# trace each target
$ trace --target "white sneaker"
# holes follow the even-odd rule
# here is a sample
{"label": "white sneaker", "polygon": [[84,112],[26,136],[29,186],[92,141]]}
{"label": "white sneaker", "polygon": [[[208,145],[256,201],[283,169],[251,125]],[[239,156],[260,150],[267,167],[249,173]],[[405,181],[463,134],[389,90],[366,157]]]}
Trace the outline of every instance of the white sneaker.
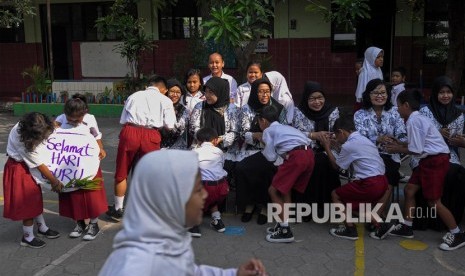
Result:
{"label": "white sneaker", "polygon": [[70,238],[77,238],[81,236],[83,234],[86,227],[85,222],[83,221],[77,221],[77,223],[74,229],[69,235]]}
{"label": "white sneaker", "polygon": [[99,232],[99,227],[97,223],[89,223],[89,225],[86,231],[86,233],[83,238],[83,240],[89,241],[94,240]]}

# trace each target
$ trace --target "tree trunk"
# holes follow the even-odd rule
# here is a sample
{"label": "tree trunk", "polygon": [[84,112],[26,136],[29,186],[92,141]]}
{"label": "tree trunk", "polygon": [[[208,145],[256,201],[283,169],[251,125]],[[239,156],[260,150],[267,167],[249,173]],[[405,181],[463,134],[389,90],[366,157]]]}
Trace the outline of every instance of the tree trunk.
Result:
{"label": "tree trunk", "polygon": [[462,0],[450,0],[448,13],[449,23],[449,47],[446,68],[446,75],[451,78],[453,82],[461,93],[463,95],[463,87],[462,77],[465,64],[465,2]]}

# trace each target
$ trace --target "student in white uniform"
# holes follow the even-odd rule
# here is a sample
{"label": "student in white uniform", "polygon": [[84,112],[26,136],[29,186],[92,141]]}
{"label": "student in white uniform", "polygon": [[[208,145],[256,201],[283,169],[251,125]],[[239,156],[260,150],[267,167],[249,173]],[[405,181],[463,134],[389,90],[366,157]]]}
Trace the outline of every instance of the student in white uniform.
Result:
{"label": "student in white uniform", "polygon": [[199,69],[191,69],[187,71],[185,78],[185,84],[187,92],[181,99],[181,103],[186,107],[190,114],[194,108],[197,103],[206,100],[202,90],[204,83]]}
{"label": "student in white uniform", "polygon": [[397,99],[399,115],[406,120],[406,124],[408,143],[400,143],[396,141],[386,146],[387,152],[399,152],[418,156],[420,159],[419,164],[413,172],[404,190],[405,199],[404,212],[404,222],[397,224],[395,230],[389,234],[406,238],[413,238],[412,220],[415,215],[410,211],[416,207],[415,195],[422,187],[422,192],[430,207],[436,208],[437,214],[443,221],[449,230],[443,238],[443,241],[438,248],[448,251],[457,249],[461,247],[465,246],[465,233],[460,230],[452,214],[448,208],[442,204],[441,199],[445,178],[450,166],[449,159],[449,149],[440,133],[429,118],[419,114],[421,95],[419,91],[404,91],[399,94]]}
{"label": "student in white uniform", "polygon": [[197,154],[191,151],[165,150],[150,153],[144,156],[135,169],[129,195],[123,228],[115,237],[113,245],[113,251],[106,261],[99,275],[107,276],[131,275],[135,273],[139,275],[210,275],[214,276],[253,275],[266,275],[265,268],[259,260],[251,259],[237,269],[223,269],[216,267],[195,264],[195,259],[191,244],[191,239],[187,229],[202,222],[203,207],[207,194],[201,182]]}
{"label": "student in white uniform", "polygon": [[63,188],[63,184],[57,179],[53,175],[42,161],[40,156],[35,150],[37,146],[47,139],[54,130],[53,122],[46,116],[40,113],[32,112],[24,115],[20,121],[11,129],[8,139],[7,149],[8,159],[5,165],[3,173],[3,187],[4,201],[3,216],[14,221],[22,220],[23,226],[23,234],[20,245],[32,248],[40,248],[45,246],[45,242],[35,237],[33,229],[35,221],[38,228],[37,235],[41,237],[44,236],[50,239],[58,238],[61,235],[47,226],[43,216],[43,202],[41,186],[39,185],[39,180],[32,176],[30,172],[30,168],[36,168],[50,181],[53,191],[58,192]]}
{"label": "student in white uniform", "polygon": [[[212,219],[210,224],[216,231],[221,233],[225,231],[225,226],[221,217],[218,206],[224,202],[229,192],[229,187],[227,179],[227,172],[223,169],[225,161],[225,157],[223,151],[217,147],[218,141],[218,135],[215,129],[209,128],[201,128],[196,134],[196,138],[198,142],[199,146],[193,150],[198,154],[202,183],[208,193],[208,196],[205,202],[205,210],[210,212]],[[200,237],[200,229],[196,226],[189,230],[189,231],[193,237]]]}
{"label": "student in white uniform", "polygon": [[173,104],[171,100],[160,92],[160,90],[155,86],[160,77],[155,76],[151,76],[148,81],[149,85],[146,90],[136,92],[129,96],[125,103],[120,119],[120,123],[123,127],[119,136],[119,140],[114,181],[115,197],[115,204],[109,208],[107,215],[113,219],[118,221],[122,219],[124,211],[123,204],[127,186],[127,176],[138,160],[145,154],[152,151],[160,149],[161,139],[160,128],[173,129],[176,122],[176,117]]}
{"label": "student in white uniform", "polygon": [[229,85],[229,89],[230,95],[229,94],[230,102],[234,104],[234,99],[236,98],[237,84],[236,80],[231,76],[223,72],[223,69],[225,65],[224,60],[221,54],[214,52],[216,53],[212,53],[209,57],[208,66],[211,72],[211,74],[203,78],[203,83],[207,83],[207,82],[210,78],[214,76],[219,77],[228,81]]}
{"label": "student in white uniform", "polygon": [[384,57],[384,53],[382,49],[375,47],[370,47],[365,50],[364,56],[364,60],[362,68],[360,73],[358,77],[358,81],[356,90],[355,95],[357,106],[355,111],[357,111],[361,106],[362,99],[362,95],[366,88],[368,82],[373,79],[379,79],[383,80],[383,74],[381,68],[383,65]]}
{"label": "student in white uniform", "polygon": [[246,104],[247,104],[250,95],[251,87],[252,83],[256,80],[262,78],[263,74],[261,68],[261,63],[258,61],[252,61],[247,64],[247,70],[246,68],[247,76],[246,76],[248,81],[240,85],[237,89],[236,97],[234,102],[236,106],[240,108]]}

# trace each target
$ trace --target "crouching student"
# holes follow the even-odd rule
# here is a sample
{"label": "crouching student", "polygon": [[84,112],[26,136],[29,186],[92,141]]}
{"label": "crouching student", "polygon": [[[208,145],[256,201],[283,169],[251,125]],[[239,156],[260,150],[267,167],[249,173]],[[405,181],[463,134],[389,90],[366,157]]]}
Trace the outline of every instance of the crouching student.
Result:
{"label": "crouching student", "polygon": [[[376,146],[367,138],[355,130],[355,125],[352,116],[345,115],[336,120],[333,127],[336,141],[342,145],[339,153],[336,158],[331,150],[331,143],[329,139],[325,137],[322,144],[334,168],[347,170],[352,164],[354,171],[355,180],[344,185],[332,191],[332,197],[333,203],[340,203],[345,205],[346,219],[348,208],[352,208],[354,212],[359,210],[359,205],[367,203],[376,204],[376,203],[383,204],[383,197],[388,191],[388,181],[385,175],[385,166]],[[346,220],[345,225],[338,228],[334,228],[330,229],[330,234],[337,237],[352,240],[358,240],[358,235],[356,226]],[[375,239],[384,239],[395,227],[393,223],[387,223],[377,222],[374,217],[370,218],[376,230],[369,235]],[[347,205],[351,202],[351,206]]]}
{"label": "crouching student", "polygon": [[295,189],[298,193],[304,193],[313,171],[314,163],[314,157],[313,152],[310,146],[311,140],[302,132],[288,125],[283,125],[278,122],[279,116],[278,110],[273,106],[265,106],[259,116],[259,125],[263,132],[260,140],[266,145],[262,152],[268,161],[275,162],[280,155],[284,159],[283,163],[279,166],[277,171],[268,190],[272,202],[280,205],[282,211],[279,215],[280,221],[273,227],[267,229],[268,234],[265,239],[270,242],[280,243],[285,242],[293,242],[294,238],[293,234],[289,226],[288,215],[285,211],[285,204],[291,204],[291,189]]}
{"label": "crouching student", "polygon": [[423,195],[431,208],[436,208],[437,213],[449,230],[439,247],[440,249],[450,251],[465,246],[465,233],[461,232],[450,210],[442,204],[441,200],[444,183],[446,175],[449,169],[449,149],[440,132],[429,118],[421,115],[418,111],[420,107],[421,95],[419,91],[405,91],[400,93],[397,99],[398,109],[400,116],[406,120],[407,138],[408,143],[402,143],[398,141],[393,141],[393,143],[386,145],[386,151],[394,153],[404,153],[414,155],[420,158],[419,164],[415,169],[410,177],[409,182],[404,189],[405,198],[404,215],[405,222],[397,224],[395,230],[389,234],[406,238],[413,238],[412,221],[416,204],[415,199],[415,194],[422,188]]}
{"label": "crouching student", "polygon": [[[225,160],[223,151],[216,146],[219,144],[219,138],[215,129],[211,128],[200,128],[196,134],[196,138],[200,146],[193,150],[198,153],[200,171],[201,175],[202,183],[208,193],[208,196],[205,202],[205,210],[210,211],[212,219],[210,224],[216,231],[221,233],[225,231],[225,226],[222,220],[218,207],[226,198],[229,192],[229,187],[227,179],[227,172],[223,169]],[[200,237],[201,235],[200,230],[198,226],[193,226],[189,231],[193,237]]]}

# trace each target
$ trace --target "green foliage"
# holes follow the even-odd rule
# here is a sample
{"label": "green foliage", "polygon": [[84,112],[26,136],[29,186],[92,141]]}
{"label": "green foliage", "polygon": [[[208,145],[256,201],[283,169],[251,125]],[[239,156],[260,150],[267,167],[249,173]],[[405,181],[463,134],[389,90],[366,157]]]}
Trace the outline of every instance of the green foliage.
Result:
{"label": "green foliage", "polygon": [[28,92],[35,92],[41,94],[45,94],[52,90],[51,82],[48,77],[48,72],[41,67],[37,65],[33,65],[32,67],[29,67],[24,70],[21,74],[23,78],[27,78],[31,81],[31,85],[26,88],[27,93]]}
{"label": "green foliage", "polygon": [[0,5],[3,7],[0,7],[0,28],[6,28],[19,27],[23,20],[25,16],[30,16],[35,15],[35,9],[33,5],[32,0],[14,0],[8,1],[0,0]]}
{"label": "green foliage", "polygon": [[111,13],[104,17],[98,18],[96,21],[96,26],[103,39],[104,37],[112,38],[116,36],[120,37],[122,42],[116,46],[114,50],[126,59],[128,65],[130,70],[130,76],[134,78],[138,79],[140,75],[141,64],[140,64],[143,53],[150,50],[154,47],[153,38],[145,33],[143,27],[145,23],[145,19],[141,18],[137,18],[132,14],[128,12],[137,4],[138,0],[116,0],[111,8]]}
{"label": "green foliage", "polygon": [[263,1],[245,0],[234,0],[219,4],[211,9],[211,19],[203,23],[203,27],[207,30],[205,40],[213,39],[217,43],[221,42],[230,47],[235,48],[239,47],[243,48],[247,46],[250,41],[257,40],[261,37],[270,35],[268,28],[270,20],[273,16],[273,12],[272,7]]}
{"label": "green foliage", "polygon": [[345,25],[349,29],[353,28],[355,24],[358,19],[367,19],[371,18],[369,13],[371,9],[368,4],[369,0],[331,0],[329,8],[320,2],[311,0],[309,5],[306,6],[305,10],[311,12],[322,14],[325,21],[328,22],[334,22],[338,24]]}

